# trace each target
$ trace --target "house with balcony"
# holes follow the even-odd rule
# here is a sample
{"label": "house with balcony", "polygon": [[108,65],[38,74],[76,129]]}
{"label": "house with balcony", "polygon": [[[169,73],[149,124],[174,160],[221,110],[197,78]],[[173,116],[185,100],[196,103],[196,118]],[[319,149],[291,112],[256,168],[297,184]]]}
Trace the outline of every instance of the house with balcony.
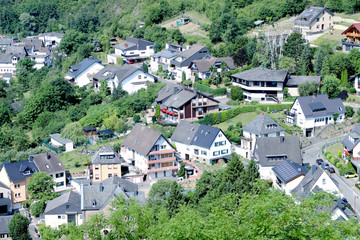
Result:
{"label": "house with balcony", "polygon": [[106,146],[106,145],[102,147],[97,151],[95,153],[92,157],[92,163],[91,167],[92,175],[92,181],[95,182],[100,182],[108,178],[115,176],[121,177],[121,172],[122,160],[118,155],[113,149],[111,146]]}
{"label": "house with balcony", "polygon": [[191,62],[195,60],[199,60],[211,54],[208,49],[204,46],[197,44],[195,44],[191,46],[186,50],[184,50],[178,54],[175,58],[170,61],[170,68],[169,70],[171,75],[173,75],[175,79],[176,80],[180,82],[182,81],[182,74],[184,71],[186,78],[187,79],[191,79],[191,70],[188,68]]}
{"label": "house with balcony", "polygon": [[343,32],[342,31],[342,35],[345,35],[345,37],[342,41],[342,49],[344,52],[348,52],[352,49],[359,49],[360,47],[360,41],[359,43],[360,37],[360,23],[356,23],[354,24],[353,24],[349,27]]}
{"label": "house with balcony", "polygon": [[243,89],[244,99],[247,101],[260,101],[275,102],[277,103],[283,101],[283,90],[287,81],[288,73],[287,71],[279,70],[272,70],[261,67],[257,67],[249,70],[237,73],[232,75],[232,85],[240,87]]}
{"label": "house with balcony", "polygon": [[255,145],[253,154],[253,158],[259,167],[260,178],[267,180],[271,179],[272,168],[283,163],[288,160],[298,164],[302,165],[303,160],[302,159],[300,147],[300,139],[296,136],[281,136],[277,137],[269,137],[257,138]]}
{"label": "house with balcony", "polygon": [[24,40],[24,46],[29,55],[29,58],[35,62],[34,68],[39,69],[45,66],[50,67],[52,64],[50,57],[50,49],[44,45],[44,44],[43,40],[32,37],[33,38],[28,38]]}
{"label": "house with balcony", "polygon": [[121,85],[122,89],[130,94],[136,93],[138,90],[147,88],[147,82],[152,82],[153,83],[157,81],[156,77],[146,72],[141,68],[134,65],[127,64],[122,66],[115,66],[109,64],[98,72],[93,76],[93,84],[95,91],[99,91],[101,86],[102,80],[106,80],[107,84],[112,94],[114,89]]}
{"label": "house with balcony", "polygon": [[50,47],[53,48],[60,44],[62,38],[64,34],[63,33],[53,32],[49,32],[47,33],[43,33],[38,35],[38,38],[42,40],[44,43],[46,47]]}
{"label": "house with balcony", "polygon": [[52,177],[54,181],[57,185],[55,188],[55,191],[60,191],[65,190],[66,186],[66,170],[59,157],[55,152],[48,152],[44,153],[35,155],[31,155],[30,157],[35,164],[39,171],[44,172],[45,172],[50,176]]}
{"label": "house with balcony", "polygon": [[148,180],[172,176],[176,173],[179,167],[177,163],[175,154],[176,150],[162,134],[141,124],[136,124],[122,144],[121,151],[121,155],[125,161],[134,166],[141,171],[144,176],[144,179]]}
{"label": "house with balcony", "polygon": [[159,105],[161,109],[161,114],[165,122],[176,124],[180,122],[180,120],[194,121],[204,117],[207,113],[218,112],[219,110],[219,101],[215,100],[211,94],[207,93],[202,93],[196,90],[180,86],[175,84],[165,86],[162,90],[159,91],[158,96],[155,101],[153,105]]}
{"label": "house with balcony", "polygon": [[[319,95],[315,95],[309,96],[297,97],[292,106],[287,116],[287,123],[295,124],[301,128],[303,132],[306,137],[313,137],[316,131],[322,127],[330,124],[334,124],[334,122],[339,123],[343,122],[345,118],[345,114],[346,110],[340,98],[332,99],[328,98],[327,94],[323,94]],[[336,120],[334,120],[334,116],[338,115]]]}
{"label": "house with balcony", "polygon": [[11,163],[4,161],[0,167],[0,183],[4,184],[8,188],[10,189],[11,193],[11,199],[12,209],[18,209],[22,207],[22,203],[28,200],[28,196],[26,188],[29,179],[34,173],[39,171],[31,157],[27,160]]}
{"label": "house with balcony", "polygon": [[211,165],[215,164],[221,161],[227,162],[232,152],[231,143],[221,129],[205,125],[187,121],[182,120],[177,126],[172,136],[171,135],[171,140],[175,145],[178,152],[181,158],[187,160],[196,160]]}
{"label": "house with balcony", "polygon": [[294,21],[294,30],[299,32],[303,35],[305,39],[309,36],[315,34],[322,33],[328,31],[332,29],[334,25],[334,18],[333,20],[334,14],[330,10],[325,7],[318,7],[308,6]]}
{"label": "house with balcony", "polygon": [[355,158],[360,158],[360,125],[356,125],[343,140],[342,142],[344,146],[344,155],[348,156],[352,156],[351,155]]}
{"label": "house with balcony", "polygon": [[195,81],[195,76],[197,75],[199,80],[203,80],[211,77],[211,68],[215,68],[217,72],[221,72],[222,71],[221,64],[225,62],[226,70],[229,71],[236,69],[236,67],[234,61],[231,57],[223,57],[219,58],[208,55],[204,57],[204,58],[192,61],[188,67],[191,71],[191,80]]}
{"label": "house with balcony", "polygon": [[274,188],[278,189],[286,194],[291,196],[291,192],[294,188],[298,186],[307,173],[308,169],[300,164],[288,160],[272,168],[272,172],[271,177],[273,184]]}
{"label": "house with balcony", "polygon": [[81,87],[88,85],[92,83],[93,77],[94,75],[104,68],[104,66],[102,65],[100,60],[95,58],[85,58],[79,63],[75,65],[70,66],[69,70],[66,74],[65,79],[70,82],[73,83],[78,86]]}
{"label": "house with balcony", "polygon": [[16,75],[16,65],[20,59],[23,59],[29,55],[24,47],[25,46],[10,46],[6,47],[5,52],[0,51],[0,76],[6,73],[11,73],[12,75]]}
{"label": "house with balcony", "polygon": [[285,136],[285,129],[283,128],[266,114],[261,113],[248,124],[243,127],[243,135],[241,138],[240,150],[240,155],[248,159],[250,159],[253,153],[256,141],[257,138],[270,137]]}
{"label": "house with balcony", "polygon": [[144,40],[130,37],[126,37],[126,41],[115,46],[114,45],[115,53],[113,54],[109,54],[108,57],[108,63],[119,64],[118,59],[120,58],[130,64],[137,62],[141,62],[148,58],[150,58],[150,56],[154,54],[154,43]]}

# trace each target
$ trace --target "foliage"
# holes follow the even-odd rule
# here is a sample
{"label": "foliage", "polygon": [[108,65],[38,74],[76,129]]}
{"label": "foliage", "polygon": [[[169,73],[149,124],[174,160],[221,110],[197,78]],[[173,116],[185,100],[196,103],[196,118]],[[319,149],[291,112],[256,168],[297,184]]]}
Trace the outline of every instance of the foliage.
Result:
{"label": "foliage", "polygon": [[146,63],[143,63],[142,66],[142,68],[144,72],[148,72],[148,67]]}
{"label": "foliage", "polygon": [[122,85],[120,84],[115,88],[114,89],[112,95],[112,101],[114,101],[118,100],[123,97],[126,96],[127,92],[122,89]]}
{"label": "foliage", "polygon": [[336,98],[338,95],[340,91],[339,85],[340,87],[340,82],[338,78],[334,75],[328,75],[326,76],[325,76],[321,89],[321,93],[323,94],[327,94],[329,98]]}
{"label": "foliage", "polygon": [[185,164],[183,162],[180,164],[180,168],[178,172],[177,171],[177,176],[180,177],[184,177],[185,179]]}
{"label": "foliage", "polygon": [[356,92],[356,91],[355,87],[351,87],[349,90],[349,91],[351,94],[355,94]]}
{"label": "foliage", "polygon": [[9,235],[12,239],[21,240],[26,240],[30,239],[30,236],[28,232],[29,220],[25,217],[21,215],[19,214],[21,213],[15,213],[11,220],[10,221],[8,227],[9,231]]}
{"label": "foliage", "polygon": [[84,143],[87,139],[84,133],[83,134],[83,129],[82,125],[78,122],[74,122],[66,125],[62,131],[60,136],[63,138],[70,139],[72,142],[73,140],[74,145],[78,145]]}
{"label": "foliage", "polygon": [[284,44],[282,53],[283,53],[284,56],[293,58],[297,63],[299,60],[299,53],[302,53],[305,46],[306,41],[302,37],[301,33],[294,31],[295,32],[291,33]]}
{"label": "foliage", "polygon": [[45,203],[43,201],[39,201],[34,203],[33,203],[30,208],[31,214],[36,217],[39,217],[41,213],[43,213],[45,209]]}
{"label": "foliage", "polygon": [[33,68],[35,66],[36,62],[31,60],[29,57],[25,57],[24,59],[20,59],[16,65],[16,73],[19,83],[23,84],[26,90],[29,86],[29,78],[30,74],[34,72],[37,69]]}
{"label": "foliage", "polygon": [[315,82],[306,82],[298,86],[298,91],[300,96],[307,96],[312,95],[317,93],[319,85]]}
{"label": "foliage", "polygon": [[159,118],[160,116],[160,105],[156,105],[155,110],[155,114],[156,118]]}
{"label": "foliage", "polygon": [[355,113],[354,109],[350,106],[345,106],[346,111],[345,116],[346,118],[350,118],[353,117],[354,113]]}
{"label": "foliage", "polygon": [[232,143],[241,144],[241,136],[243,135],[242,124],[241,122],[238,122],[235,127],[232,125],[231,124],[225,132],[224,132],[227,137]]}
{"label": "foliage", "polygon": [[87,41],[87,37],[86,34],[79,32],[75,30],[69,30],[65,32],[64,36],[63,36],[59,46],[60,50],[62,50],[65,54],[70,55],[75,53],[76,51],[80,46],[82,44]]}
{"label": "foliage", "polygon": [[303,49],[301,57],[301,74],[306,76],[307,75],[310,73],[312,66],[312,55],[310,49],[309,44],[306,44]]}
{"label": "foliage", "polygon": [[124,132],[126,129],[126,125],[124,121],[122,119],[118,118],[116,114],[115,113],[113,114],[107,118],[104,119],[103,124],[105,127],[113,131],[115,131]]}
{"label": "foliage", "polygon": [[133,121],[136,123],[140,122],[140,116],[135,114],[133,117]]}
{"label": "foliage", "polygon": [[54,186],[56,185],[51,176],[47,175],[47,173],[43,172],[35,172],[29,179],[28,183],[26,187],[27,188],[27,192],[30,196],[30,200],[34,200],[45,201],[51,200],[57,197],[58,195],[59,194],[54,192]]}
{"label": "foliage", "polygon": [[110,95],[111,93],[110,86],[109,88],[108,83],[106,79],[103,79],[101,82],[100,90],[100,94],[101,94],[103,98]]}
{"label": "foliage", "polygon": [[179,212],[179,208],[180,206],[183,202],[182,187],[175,181],[174,181],[171,183],[169,195],[167,198],[166,207],[170,217],[172,217],[177,213]]}
{"label": "foliage", "polygon": [[236,86],[232,86],[230,91],[231,95],[231,99],[234,100],[241,100],[239,101],[243,100],[244,96],[243,95],[243,89],[240,87]]}
{"label": "foliage", "polygon": [[197,83],[195,82],[193,87],[200,91],[201,92],[207,92],[215,96],[218,96],[225,95],[227,91],[226,88],[221,88],[213,89],[209,87],[207,87],[199,83]]}

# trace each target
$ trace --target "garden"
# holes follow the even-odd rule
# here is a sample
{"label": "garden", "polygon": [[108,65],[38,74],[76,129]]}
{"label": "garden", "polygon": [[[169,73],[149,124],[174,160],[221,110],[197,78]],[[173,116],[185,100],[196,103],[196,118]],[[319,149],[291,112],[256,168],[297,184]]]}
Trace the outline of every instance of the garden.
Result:
{"label": "garden", "polygon": [[348,172],[356,173],[354,172],[356,172],[350,160],[352,156],[347,157],[349,158],[344,159],[342,156],[343,150],[343,146],[341,142],[339,142],[334,144],[326,146],[323,147],[323,152],[325,156],[326,159],[334,166],[338,169],[341,176],[343,176]]}

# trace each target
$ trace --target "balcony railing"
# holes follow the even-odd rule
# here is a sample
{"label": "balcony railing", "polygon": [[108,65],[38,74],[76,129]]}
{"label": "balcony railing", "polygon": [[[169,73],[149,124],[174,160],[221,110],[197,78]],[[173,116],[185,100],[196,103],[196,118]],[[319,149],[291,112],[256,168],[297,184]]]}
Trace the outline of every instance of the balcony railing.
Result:
{"label": "balcony railing", "polygon": [[360,41],[356,42],[352,41],[348,41],[347,39],[343,39],[342,42],[343,45],[350,46],[360,47]]}
{"label": "balcony railing", "polygon": [[158,172],[165,171],[174,170],[178,170],[179,168],[179,166],[172,166],[168,167],[164,167],[158,168],[149,169],[145,172],[149,173]]}
{"label": "balcony railing", "polygon": [[148,164],[163,163],[168,162],[172,162],[176,161],[176,157],[174,156],[172,157],[163,158],[152,160],[147,160],[146,163]]}

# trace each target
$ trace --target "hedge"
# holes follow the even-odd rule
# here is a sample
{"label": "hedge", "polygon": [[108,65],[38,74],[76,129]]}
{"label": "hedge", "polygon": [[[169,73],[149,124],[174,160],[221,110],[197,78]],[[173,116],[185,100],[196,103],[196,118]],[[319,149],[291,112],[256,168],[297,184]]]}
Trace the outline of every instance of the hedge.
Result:
{"label": "hedge", "polygon": [[206,92],[212,94],[214,96],[219,96],[226,95],[227,91],[227,89],[225,88],[221,88],[213,89],[211,88],[195,82],[194,84],[194,88],[195,88],[201,92]]}

